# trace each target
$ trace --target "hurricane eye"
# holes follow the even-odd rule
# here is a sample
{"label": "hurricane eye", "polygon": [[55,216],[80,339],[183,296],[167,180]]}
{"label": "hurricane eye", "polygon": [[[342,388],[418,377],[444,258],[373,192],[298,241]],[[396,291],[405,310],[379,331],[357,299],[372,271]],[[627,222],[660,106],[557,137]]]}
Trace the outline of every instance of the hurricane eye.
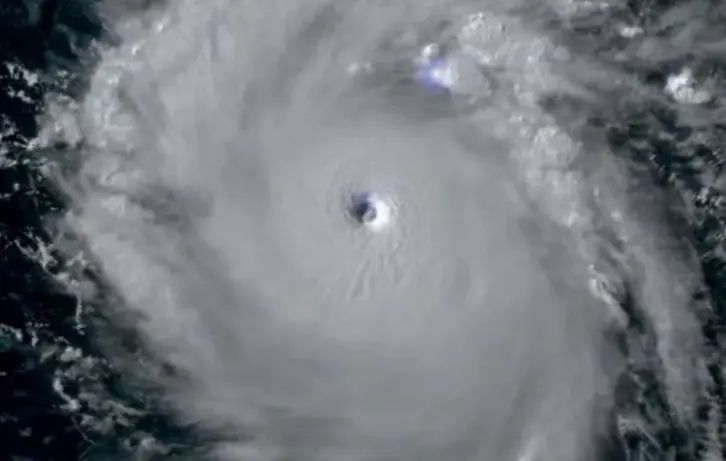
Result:
{"label": "hurricane eye", "polygon": [[391,219],[391,209],[384,199],[375,194],[368,192],[362,192],[353,195],[349,209],[350,214],[356,222],[373,230],[380,230],[388,226]]}

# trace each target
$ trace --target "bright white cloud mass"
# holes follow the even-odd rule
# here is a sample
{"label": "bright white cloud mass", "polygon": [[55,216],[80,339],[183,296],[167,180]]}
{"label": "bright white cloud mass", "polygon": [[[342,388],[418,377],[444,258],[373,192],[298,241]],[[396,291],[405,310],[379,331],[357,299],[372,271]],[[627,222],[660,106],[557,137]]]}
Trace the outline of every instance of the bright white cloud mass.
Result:
{"label": "bright white cloud mass", "polygon": [[[206,0],[178,0],[136,11],[110,1],[105,14],[117,45],[102,49],[87,94],[75,108],[47,123],[54,136],[80,135],[84,141],[78,172],[64,180],[74,203],[67,220],[123,301],[109,308],[120,318],[131,318],[158,359],[175,365],[183,378],[155,376],[139,362],[128,367],[163,390],[179,418],[226,434],[209,455],[217,460],[379,461],[568,461],[598,459],[617,423],[614,410],[625,364],[639,360],[659,362],[666,395],[681,421],[692,421],[704,382],[701,339],[691,299],[701,280],[689,248],[669,223],[668,200],[586,121],[594,109],[613,114],[623,101],[648,97],[638,80],[578,49],[551,26],[588,6],[561,1],[542,2]],[[622,302],[628,296],[652,336],[648,358],[632,358],[622,341],[630,324]]]}

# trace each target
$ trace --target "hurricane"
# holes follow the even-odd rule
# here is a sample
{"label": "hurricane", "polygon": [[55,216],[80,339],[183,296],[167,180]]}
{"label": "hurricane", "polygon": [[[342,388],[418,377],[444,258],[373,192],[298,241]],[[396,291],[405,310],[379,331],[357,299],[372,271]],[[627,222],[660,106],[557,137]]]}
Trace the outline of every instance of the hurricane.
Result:
{"label": "hurricane", "polygon": [[[187,454],[188,459],[251,461],[397,461],[418,460],[575,461],[601,459],[679,459],[648,434],[661,421],[683,429],[704,459],[721,459],[716,376],[708,370],[714,347],[703,334],[702,322],[713,310],[689,224],[694,212],[686,197],[665,189],[614,136],[612,127],[639,107],[660,102],[696,126],[712,93],[672,79],[657,89],[638,75],[639,69],[679,56],[696,32],[686,27],[675,37],[627,26],[621,2],[405,0],[190,0],[135,2],[117,0],[98,3],[105,38],[92,45],[85,86],[74,98],[48,92],[35,147],[45,148],[43,172],[64,200],[67,209],[44,224],[65,258],[82,257],[91,269],[72,276],[93,285],[79,297],[97,307],[88,315],[99,318],[92,339],[134,386],[154,393],[177,422],[210,434],[204,453]],[[607,25],[613,45],[603,52],[605,39],[581,32],[588,20]],[[651,392],[668,408],[660,417],[645,409],[642,395]],[[651,28],[673,26],[691,10],[675,10]],[[657,383],[649,392],[635,371],[648,369]],[[131,330],[140,354],[118,338]],[[638,433],[647,449],[629,445]]]}

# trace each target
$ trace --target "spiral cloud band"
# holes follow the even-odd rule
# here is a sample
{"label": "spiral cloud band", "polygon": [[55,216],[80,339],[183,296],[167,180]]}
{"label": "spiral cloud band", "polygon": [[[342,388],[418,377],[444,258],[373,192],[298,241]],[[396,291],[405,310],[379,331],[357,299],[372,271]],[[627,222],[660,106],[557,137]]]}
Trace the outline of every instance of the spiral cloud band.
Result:
{"label": "spiral cloud band", "polygon": [[[596,227],[575,158],[594,165],[606,154],[586,150],[535,103],[551,91],[578,95],[580,90],[559,67],[564,51],[501,7],[478,13],[469,5],[422,2],[321,2],[188,0],[131,14],[110,3],[107,13],[122,43],[103,52],[84,102],[69,115],[56,117],[56,127],[68,138],[77,132],[84,140],[82,168],[76,182],[76,211],[69,219],[125,302],[117,310],[142,313],[139,329],[160,358],[183,370],[186,381],[161,380],[180,417],[231,434],[215,448],[214,457],[233,460],[578,460],[596,457],[599,436],[604,434],[617,355],[604,339],[614,309],[590,291],[589,278],[595,252],[582,236]],[[417,51],[431,36],[440,37],[451,69],[445,95],[415,84]]]}

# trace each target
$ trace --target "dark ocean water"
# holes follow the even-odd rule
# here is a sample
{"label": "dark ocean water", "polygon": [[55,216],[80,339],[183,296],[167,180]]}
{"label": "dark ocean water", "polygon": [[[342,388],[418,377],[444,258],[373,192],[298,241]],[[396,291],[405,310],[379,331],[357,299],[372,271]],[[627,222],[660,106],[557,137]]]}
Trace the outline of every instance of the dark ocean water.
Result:
{"label": "dark ocean water", "polygon": [[[104,358],[98,355],[88,339],[90,330],[76,296],[64,293],[55,277],[64,271],[66,262],[51,250],[47,264],[41,264],[36,256],[42,242],[50,241],[42,222],[63,211],[62,200],[50,187],[39,170],[38,156],[26,146],[37,130],[37,116],[43,111],[43,95],[50,90],[75,95],[84,88],[85,67],[93,63],[88,47],[102,33],[93,2],[49,1],[7,2],[0,6],[0,128],[3,148],[7,153],[0,168],[0,408],[0,460],[149,459],[156,450],[150,441],[159,438],[171,447],[188,445],[192,438],[154,409],[149,396],[124,389],[121,379]],[[38,82],[30,85],[24,72],[38,73]],[[169,460],[174,450],[159,451]],[[84,392],[79,405],[71,402]],[[134,457],[147,451],[149,457]]]}
{"label": "dark ocean water", "polygon": [[[42,176],[39,153],[27,147],[38,129],[37,118],[44,110],[43,95],[53,91],[75,96],[81,94],[94,59],[92,43],[104,34],[91,0],[17,0],[0,5],[0,149],[7,152],[0,160],[0,459],[42,461],[176,459],[192,455],[203,447],[204,437],[192,428],[177,425],[148,390],[133,387],[113,365],[113,357],[104,357],[92,346],[94,305],[79,302],[77,296],[63,292],[57,278],[73,270],[98,281],[93,271],[66,260],[51,248],[44,258],[43,243],[51,240],[43,224],[63,212],[64,200]],[[726,160],[722,151],[726,135],[726,126],[718,99],[693,117],[706,122],[683,123],[668,106],[628,107],[622,113],[593,116],[592,124],[608,130],[612,144],[638,159],[660,186],[673,190],[675,196],[686,204],[688,218],[681,224],[694,241],[706,279],[708,291],[698,295],[711,301],[715,312],[700,319],[712,355],[709,370],[715,386],[703,397],[703,422],[709,418],[707,402],[725,400],[722,370],[724,363],[723,341],[726,301],[726,260],[722,257],[726,212],[723,194],[717,182],[705,180],[705,170],[718,177]],[[701,458],[704,428],[680,426],[671,415],[655,369],[632,368],[629,392],[640,397],[624,403],[642,415],[649,433],[623,428],[619,438],[614,438],[611,458],[689,460]],[[663,88],[668,74],[688,61],[699,76],[721,81],[721,63],[712,53],[692,52],[654,66],[627,64],[654,88]],[[589,17],[569,33],[582,35],[583,53],[613,54],[619,45],[604,17]],[[676,2],[632,1],[618,12],[646,24]],[[621,301],[637,331],[638,317],[626,295]],[[719,434],[726,428],[726,413],[721,409]],[[25,71],[39,76],[36,84],[28,81]]]}

